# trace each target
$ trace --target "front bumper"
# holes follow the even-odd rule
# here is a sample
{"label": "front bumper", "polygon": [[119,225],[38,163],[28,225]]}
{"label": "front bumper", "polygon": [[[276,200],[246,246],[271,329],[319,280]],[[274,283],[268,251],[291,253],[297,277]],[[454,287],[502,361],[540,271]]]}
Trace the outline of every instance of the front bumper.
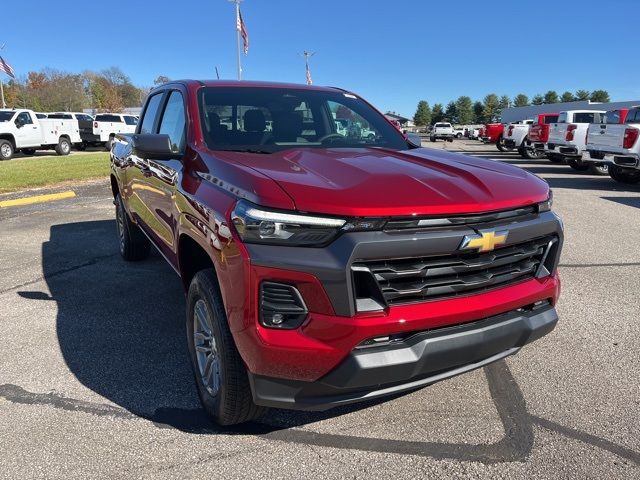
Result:
{"label": "front bumper", "polygon": [[325,410],[333,407],[416,389],[481,367],[515,353],[523,346],[545,335],[553,330],[558,320],[555,308],[547,303],[528,309],[520,309],[467,324],[428,330],[412,334],[396,344],[354,350],[332,371],[315,382],[295,381],[249,374],[253,397],[256,404],[271,407],[304,410]]}

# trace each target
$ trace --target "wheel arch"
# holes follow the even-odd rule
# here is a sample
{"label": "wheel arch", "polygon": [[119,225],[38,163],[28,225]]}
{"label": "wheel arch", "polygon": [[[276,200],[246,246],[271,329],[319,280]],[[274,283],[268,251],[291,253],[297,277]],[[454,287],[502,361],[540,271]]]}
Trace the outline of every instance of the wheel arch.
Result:
{"label": "wheel arch", "polygon": [[15,150],[16,149],[16,145],[15,138],[12,134],[8,133],[2,133],[4,134],[0,134],[0,139],[5,140],[7,140],[11,142],[14,149]]}
{"label": "wheel arch", "polygon": [[196,273],[205,269],[213,269],[215,276],[215,281],[219,286],[216,266],[214,261],[204,247],[197,240],[187,233],[181,233],[178,239],[177,246],[177,258],[178,268],[185,292],[187,291],[192,280]]}

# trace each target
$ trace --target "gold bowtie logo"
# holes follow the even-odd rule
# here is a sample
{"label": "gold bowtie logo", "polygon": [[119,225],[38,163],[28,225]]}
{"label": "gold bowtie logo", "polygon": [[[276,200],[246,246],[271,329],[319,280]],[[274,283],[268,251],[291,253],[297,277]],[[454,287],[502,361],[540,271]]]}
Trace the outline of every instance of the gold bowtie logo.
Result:
{"label": "gold bowtie logo", "polygon": [[462,250],[468,250],[475,249],[479,252],[488,252],[493,250],[498,246],[503,245],[506,241],[509,231],[480,231],[480,234],[469,235],[465,236],[459,249]]}

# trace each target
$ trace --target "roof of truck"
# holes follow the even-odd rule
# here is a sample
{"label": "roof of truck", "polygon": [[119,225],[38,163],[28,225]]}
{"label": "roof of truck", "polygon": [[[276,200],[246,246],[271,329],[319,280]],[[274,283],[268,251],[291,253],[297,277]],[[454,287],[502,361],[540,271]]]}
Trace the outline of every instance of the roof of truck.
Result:
{"label": "roof of truck", "polygon": [[338,91],[345,92],[346,90],[336,87],[332,87],[311,85],[291,83],[270,82],[266,81],[228,80],[203,80],[186,79],[167,82],[167,84],[175,84],[175,83],[192,86],[193,85],[198,85],[208,87],[235,87],[258,88],[279,88],[302,89],[324,91]]}

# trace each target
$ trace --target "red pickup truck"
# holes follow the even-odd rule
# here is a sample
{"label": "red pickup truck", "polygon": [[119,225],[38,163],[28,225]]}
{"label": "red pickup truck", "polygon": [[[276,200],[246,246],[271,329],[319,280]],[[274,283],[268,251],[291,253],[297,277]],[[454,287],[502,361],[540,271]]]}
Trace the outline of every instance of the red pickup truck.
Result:
{"label": "red pickup truck", "polygon": [[494,143],[498,149],[503,152],[513,150],[513,148],[506,147],[504,144],[503,138],[505,126],[501,123],[489,123],[485,125],[482,133],[481,140],[485,143]]}
{"label": "red pickup truck", "polygon": [[[421,147],[408,141],[378,110],[354,93],[337,88],[276,83],[190,80],[164,84],[149,93],[135,134],[118,134],[111,150],[111,178],[120,253],[128,261],[145,259],[152,245],[158,249],[181,278],[186,294],[186,327],[188,347],[198,393],[207,412],[221,425],[240,423],[260,416],[266,407],[318,410],[412,390],[480,367],[518,352],[520,348],[552,331],[558,319],[555,307],[561,287],[557,269],[563,241],[562,223],[551,209],[552,199],[547,183],[526,171],[507,164]],[[347,118],[367,128],[338,131],[339,119]]]}
{"label": "red pickup truck", "polygon": [[[544,155],[545,145],[548,141],[550,124],[557,122],[559,115],[558,113],[543,113],[537,115],[536,121],[530,126],[526,143],[528,148],[536,152],[537,156],[541,156]],[[550,158],[551,161],[557,161],[556,159]]]}

